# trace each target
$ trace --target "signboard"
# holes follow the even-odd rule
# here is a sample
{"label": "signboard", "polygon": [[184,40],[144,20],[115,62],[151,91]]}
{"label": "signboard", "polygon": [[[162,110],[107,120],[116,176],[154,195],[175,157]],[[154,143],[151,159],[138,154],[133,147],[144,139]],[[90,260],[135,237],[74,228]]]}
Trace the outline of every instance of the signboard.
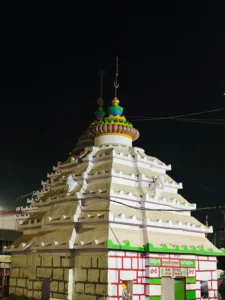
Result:
{"label": "signboard", "polygon": [[177,259],[161,258],[150,258],[150,266],[154,266],[171,267],[178,267],[187,268],[191,268],[195,267],[195,260],[187,260],[183,259],[181,260]]}
{"label": "signboard", "polygon": [[149,270],[149,277],[151,278],[155,278],[159,277],[159,268],[157,267],[150,267]]}
{"label": "signboard", "polygon": [[188,275],[186,276],[191,277],[195,277],[195,268],[189,268],[187,269],[188,271]]}
{"label": "signboard", "polygon": [[185,268],[160,268],[160,276],[166,276],[174,278],[177,277],[186,277],[187,275],[187,269]]}
{"label": "signboard", "polygon": [[180,260],[168,259],[162,259],[162,264],[160,265],[164,266],[173,267],[178,267],[180,266],[179,261]]}
{"label": "signboard", "polygon": [[161,264],[161,259],[155,258],[151,258],[150,261],[150,266],[160,266]]}
{"label": "signboard", "polygon": [[195,260],[180,260],[180,266],[183,267],[195,267]]}

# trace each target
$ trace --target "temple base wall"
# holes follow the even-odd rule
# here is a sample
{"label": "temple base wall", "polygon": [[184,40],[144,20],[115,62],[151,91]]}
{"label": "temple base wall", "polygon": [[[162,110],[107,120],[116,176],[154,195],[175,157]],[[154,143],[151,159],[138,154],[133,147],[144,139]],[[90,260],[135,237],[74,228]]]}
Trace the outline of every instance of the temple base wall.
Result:
{"label": "temple base wall", "polygon": [[46,277],[51,279],[49,288],[51,297],[62,299],[67,299],[68,292],[69,272],[70,267],[73,262],[73,257],[71,257],[69,253],[57,253],[51,255],[47,254],[43,254],[15,255],[15,253],[12,257],[12,266],[10,272],[10,285],[9,294],[13,294],[19,296],[32,297],[36,299],[42,299],[42,294],[43,281]]}
{"label": "temple base wall", "polygon": [[76,266],[74,274],[75,294],[73,299],[82,300],[102,300],[106,298],[108,291],[108,252],[83,252],[85,251],[76,254]]}
{"label": "temple base wall", "polygon": [[[184,291],[183,291],[185,299],[191,299],[201,300],[201,285],[204,283],[208,288],[208,299],[217,300],[217,257],[207,256],[166,254],[158,253],[146,253],[123,251],[110,251],[108,263],[109,271],[108,275],[109,285],[108,290],[109,300],[120,300],[123,292],[122,285],[125,283],[133,295],[132,300],[147,300],[145,299],[157,300],[164,299],[165,293],[168,293],[168,288],[175,285],[176,278],[183,280]],[[165,285],[165,279],[169,279],[170,281],[169,285]],[[174,294],[174,289],[170,291]]]}
{"label": "temple base wall", "polygon": [[43,291],[43,283],[45,279],[49,279],[49,287],[46,288],[50,290],[49,298],[62,299],[103,300],[108,291],[108,281],[107,272],[108,256],[107,252],[84,252],[60,253],[55,253],[51,255],[39,253],[41,254],[18,255],[14,254],[12,257],[12,267],[10,273],[10,285],[9,294],[12,295],[28,297],[36,299],[43,299],[43,294],[47,291]]}
{"label": "temple base wall", "polygon": [[176,279],[180,278],[184,283],[184,294],[187,300],[192,299],[201,300],[201,287],[202,283],[206,284],[208,288],[208,298],[213,299],[217,299],[217,262],[216,257],[209,256],[189,255],[164,254],[160,253],[145,253],[129,251],[104,251],[100,252],[76,251],[77,252],[65,253],[44,254],[12,255],[12,266],[10,274],[10,293],[19,296],[24,296],[36,299],[42,299],[47,290],[42,287],[46,279],[48,279],[49,285],[47,289],[49,293],[49,298],[59,299],[94,300],[104,300],[108,295],[108,300],[120,300],[123,292],[122,285],[124,283],[132,290],[133,300],[147,300],[145,299],[158,300],[163,299],[164,292],[169,288],[164,284],[168,279],[175,284]]}

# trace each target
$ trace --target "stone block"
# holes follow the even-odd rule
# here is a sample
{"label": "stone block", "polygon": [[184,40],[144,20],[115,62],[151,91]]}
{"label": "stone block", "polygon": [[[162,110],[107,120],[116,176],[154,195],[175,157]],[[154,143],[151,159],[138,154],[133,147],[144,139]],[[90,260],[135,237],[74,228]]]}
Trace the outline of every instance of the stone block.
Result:
{"label": "stone block", "polygon": [[89,269],[88,272],[88,282],[99,282],[99,273],[100,273],[98,269]]}
{"label": "stone block", "polygon": [[9,288],[9,295],[14,294],[15,294],[16,290],[16,288],[11,286]]}
{"label": "stone block", "polygon": [[20,269],[18,268],[11,268],[10,271],[10,276],[13,277],[19,277],[19,275]]}
{"label": "stone block", "polygon": [[58,292],[59,291],[60,292],[64,292],[64,288],[65,288],[64,282],[59,282]]}
{"label": "stone block", "polygon": [[144,284],[134,284],[133,287],[133,293],[136,294],[140,295],[144,294]]}
{"label": "stone block", "polygon": [[59,269],[53,269],[53,279],[56,280],[63,280],[63,269],[57,268]]}
{"label": "stone block", "polygon": [[65,285],[65,290],[67,293],[68,289],[68,282],[67,282],[63,284]]}
{"label": "stone block", "polygon": [[105,283],[103,282],[107,283],[108,281],[108,270],[101,270],[100,273],[100,282],[102,282]]}
{"label": "stone block", "polygon": [[75,279],[76,281],[80,281],[82,282],[87,280],[87,271],[86,269],[76,268],[75,269]]}
{"label": "stone block", "polygon": [[121,269],[122,267],[122,258],[120,257],[112,257],[108,259],[108,267],[110,268],[114,268]]}
{"label": "stone block", "polygon": [[95,292],[95,285],[93,284],[88,283],[86,284],[85,285],[85,294],[94,294]]}
{"label": "stone block", "polygon": [[27,284],[27,288],[31,290],[32,288],[33,290],[33,282],[34,281],[28,280]]}
{"label": "stone block", "polygon": [[[131,270],[126,271],[122,270],[124,271],[120,271],[120,279],[125,280],[135,280],[137,276],[137,272],[135,271],[129,271]],[[118,276],[116,276],[116,274],[117,272],[112,271],[114,270],[109,270],[108,274],[109,278],[109,282],[118,282]]]}
{"label": "stone block", "polygon": [[53,263],[53,257],[52,256],[44,255],[46,256],[42,256],[42,267],[52,267]]}
{"label": "stone block", "polygon": [[31,267],[36,266],[40,266],[41,264],[41,257],[37,254],[30,254],[32,255],[28,255],[27,258],[27,266]]}
{"label": "stone block", "polygon": [[29,296],[28,295],[28,289],[26,288],[25,287],[23,292],[25,297]]}
{"label": "stone block", "polygon": [[22,279],[20,277],[17,281],[17,286],[20,287],[26,287],[26,279]]}
{"label": "stone block", "polygon": [[23,267],[24,265],[24,268],[27,264],[27,256],[25,255],[12,255],[12,260],[11,267],[15,268],[18,267]]}
{"label": "stone block", "polygon": [[217,263],[215,262],[203,261],[199,261],[199,270],[204,271],[211,271],[209,270],[213,271],[217,269]]}
{"label": "stone block", "polygon": [[42,291],[34,291],[33,294],[34,299],[42,299]]}
{"label": "stone block", "polygon": [[95,300],[98,298],[94,295],[87,295],[79,294],[75,294],[73,299],[80,300]]}
{"label": "stone block", "polygon": [[96,268],[98,265],[98,257],[97,256],[93,256],[92,258],[91,256],[91,264],[92,268]]}
{"label": "stone block", "polygon": [[12,278],[11,276],[10,281],[10,286],[17,286],[17,279],[16,278]]}
{"label": "stone block", "polygon": [[23,288],[19,287],[16,287],[16,295],[19,296],[23,296]]}
{"label": "stone block", "polygon": [[108,293],[108,285],[106,284],[97,284],[96,287],[96,292],[95,290],[96,294],[104,295],[107,295]]}
{"label": "stone block", "polygon": [[51,278],[52,276],[52,269],[50,268],[37,268],[37,278]]}
{"label": "stone block", "polygon": [[58,292],[58,282],[56,281],[52,281],[50,284],[50,291],[53,292]]}
{"label": "stone block", "polygon": [[28,290],[27,296],[29,296],[27,297],[33,299],[33,290]]}
{"label": "stone block", "polygon": [[61,260],[60,256],[54,256],[53,259],[53,267],[60,267],[61,265]]}
{"label": "stone block", "polygon": [[70,267],[71,264],[70,259],[71,258],[62,258],[62,267]]}
{"label": "stone block", "polygon": [[107,268],[108,266],[108,258],[105,254],[98,257],[98,267],[101,268]]}
{"label": "stone block", "polygon": [[20,277],[23,277],[28,278],[30,274],[30,267],[22,267],[24,268],[20,268]]}
{"label": "stone block", "polygon": [[37,290],[41,290],[42,288],[42,281],[41,280],[39,281],[34,281],[33,284],[33,289]]}
{"label": "stone block", "polygon": [[75,289],[76,293],[80,293],[84,294],[84,284],[82,283],[75,283]]}
{"label": "stone block", "polygon": [[65,299],[65,295],[60,294],[56,293],[53,293],[53,299]]}
{"label": "stone block", "polygon": [[131,258],[123,258],[123,268],[126,269],[131,269]]}
{"label": "stone block", "polygon": [[69,281],[69,269],[64,269],[64,281]]}
{"label": "stone block", "polygon": [[89,256],[78,256],[77,259],[77,267],[82,268],[90,268],[91,266],[91,257]]}

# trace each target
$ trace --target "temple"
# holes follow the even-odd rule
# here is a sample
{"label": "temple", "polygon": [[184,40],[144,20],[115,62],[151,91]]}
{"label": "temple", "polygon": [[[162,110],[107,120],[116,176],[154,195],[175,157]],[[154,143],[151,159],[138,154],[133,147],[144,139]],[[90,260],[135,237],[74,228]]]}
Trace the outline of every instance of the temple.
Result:
{"label": "temple", "polygon": [[96,119],[81,137],[65,162],[59,162],[43,184],[43,188],[36,194],[35,210],[22,224],[23,235],[6,250],[12,253],[12,262],[10,276],[10,294],[38,299],[113,300],[120,300],[127,295],[131,300],[201,299],[201,285],[208,285],[207,298],[217,299],[217,256],[224,255],[224,251],[218,249],[206,239],[206,234],[213,231],[212,227],[207,227],[191,216],[191,211],[196,210],[196,204],[190,203],[178,193],[183,184],[175,182],[167,173],[172,168],[158,159],[147,155],[144,150],[132,144],[139,138],[139,132],[125,117],[117,95],[118,81],[117,83],[118,70],[117,66],[115,85],[115,96],[106,116],[103,107],[102,97],[98,99],[99,107],[96,113]]}

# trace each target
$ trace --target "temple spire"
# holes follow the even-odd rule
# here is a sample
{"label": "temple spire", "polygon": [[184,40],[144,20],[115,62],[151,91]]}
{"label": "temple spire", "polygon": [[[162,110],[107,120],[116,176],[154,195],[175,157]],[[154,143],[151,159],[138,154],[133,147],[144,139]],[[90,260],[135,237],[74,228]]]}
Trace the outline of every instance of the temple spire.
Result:
{"label": "temple spire", "polygon": [[105,115],[105,113],[103,109],[104,102],[103,97],[103,79],[104,75],[106,72],[102,70],[101,69],[99,73],[100,77],[100,96],[97,100],[97,102],[99,106],[98,111],[97,109],[96,115],[98,120],[101,119],[103,119]]}
{"label": "temple spire", "polygon": [[117,99],[117,90],[119,86],[118,79],[118,70],[119,68],[118,57],[116,57],[116,72],[114,84],[115,90],[115,99]]}

